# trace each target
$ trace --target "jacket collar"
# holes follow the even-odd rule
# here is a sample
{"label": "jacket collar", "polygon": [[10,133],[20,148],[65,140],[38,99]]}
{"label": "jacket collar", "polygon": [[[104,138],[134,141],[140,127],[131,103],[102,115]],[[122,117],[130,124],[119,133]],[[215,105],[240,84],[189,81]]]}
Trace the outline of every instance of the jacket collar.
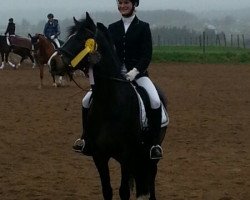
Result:
{"label": "jacket collar", "polygon": [[131,24],[131,23],[133,20],[135,16],[136,15],[132,15],[132,16],[125,18],[127,17],[122,17],[122,20],[124,24]]}
{"label": "jacket collar", "polygon": [[[139,22],[139,20],[137,16],[135,14],[133,18],[133,19],[126,33],[126,34],[130,31],[131,27],[132,27],[138,24]],[[123,22],[124,24],[123,19],[121,19],[119,24],[120,26],[123,31],[124,34],[125,32],[124,26]]]}

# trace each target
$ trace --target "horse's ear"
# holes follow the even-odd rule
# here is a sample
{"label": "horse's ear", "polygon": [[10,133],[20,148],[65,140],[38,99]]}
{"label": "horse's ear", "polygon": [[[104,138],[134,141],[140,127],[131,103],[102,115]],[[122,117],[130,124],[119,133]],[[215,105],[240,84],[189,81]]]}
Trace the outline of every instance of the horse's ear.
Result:
{"label": "horse's ear", "polygon": [[29,32],[28,35],[31,39],[32,37],[30,33]]}
{"label": "horse's ear", "polygon": [[95,31],[96,27],[94,23],[94,22],[90,16],[88,12],[86,12],[86,21],[89,26],[91,30]]}
{"label": "horse's ear", "polygon": [[75,25],[79,24],[79,21],[75,19],[77,18],[74,17],[73,18]]}
{"label": "horse's ear", "polygon": [[91,19],[91,18],[88,12],[86,12],[86,18],[87,20]]}

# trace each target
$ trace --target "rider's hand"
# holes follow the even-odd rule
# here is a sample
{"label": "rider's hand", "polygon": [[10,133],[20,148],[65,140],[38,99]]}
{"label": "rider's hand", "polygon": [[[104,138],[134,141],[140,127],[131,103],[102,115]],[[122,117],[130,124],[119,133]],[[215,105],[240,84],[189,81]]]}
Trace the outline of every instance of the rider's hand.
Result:
{"label": "rider's hand", "polygon": [[53,35],[49,37],[53,40],[54,38],[55,40],[55,35]]}
{"label": "rider's hand", "polygon": [[135,68],[133,68],[133,69],[129,71],[129,72],[125,74],[126,79],[130,81],[133,81],[135,78],[139,73],[139,71]]}

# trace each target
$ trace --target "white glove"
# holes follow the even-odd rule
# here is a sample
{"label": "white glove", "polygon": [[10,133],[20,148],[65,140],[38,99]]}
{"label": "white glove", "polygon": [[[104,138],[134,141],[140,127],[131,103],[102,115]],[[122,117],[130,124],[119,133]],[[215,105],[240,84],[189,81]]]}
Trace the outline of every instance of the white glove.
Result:
{"label": "white glove", "polygon": [[55,39],[55,35],[51,35],[53,36],[50,36],[51,40]]}
{"label": "white glove", "polygon": [[125,74],[126,79],[130,81],[133,81],[135,78],[139,73],[139,71],[135,68],[133,68],[133,69],[129,71],[129,72]]}

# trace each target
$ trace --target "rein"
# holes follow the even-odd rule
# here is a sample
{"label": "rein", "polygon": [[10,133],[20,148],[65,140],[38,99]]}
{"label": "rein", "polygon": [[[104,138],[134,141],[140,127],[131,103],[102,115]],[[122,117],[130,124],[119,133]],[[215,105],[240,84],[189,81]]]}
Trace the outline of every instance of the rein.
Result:
{"label": "rein", "polygon": [[81,90],[70,96],[69,96],[65,107],[64,110],[67,111],[70,104],[70,102],[71,98],[83,91],[86,92],[88,92],[90,87],[88,86],[84,88],[79,85],[71,75],[70,77],[72,81],[73,79],[73,81],[76,85],[77,87],[81,89]]}
{"label": "rein", "polygon": [[[83,91],[79,91],[75,93],[76,94],[71,95],[67,98],[67,102],[65,106],[64,110],[67,111],[70,104],[70,101],[72,98],[73,97],[80,93],[81,92]],[[84,89],[84,91],[89,91],[89,89],[87,90],[88,89]],[[81,89],[83,90],[82,87]],[[79,86],[78,85],[78,87],[79,87]],[[86,86],[86,88],[87,88],[87,87]]]}
{"label": "rein", "polygon": [[112,81],[116,81],[128,83],[132,83],[131,82],[125,79],[113,77],[110,77],[102,75],[97,74],[98,77],[107,79]]}
{"label": "rein", "polygon": [[[98,47],[96,40],[98,32],[98,28],[97,27],[95,32],[94,32],[86,28],[85,30],[86,30],[90,33],[94,35],[94,37],[92,38],[87,39],[85,43],[85,48],[76,55],[71,61],[69,67],[75,68],[82,60],[85,56],[89,54],[94,53],[97,51]],[[98,77],[108,79],[108,80],[122,82],[127,83],[131,83],[131,82],[125,79],[114,77],[110,77],[97,74]],[[83,88],[75,81],[73,77],[70,78],[74,81],[74,82],[80,89],[84,91],[89,91]],[[71,55],[71,53],[61,48],[61,51],[69,55]],[[89,67],[94,64],[88,64],[90,65]]]}
{"label": "rein", "polygon": [[78,88],[82,89],[81,90],[86,92],[89,91],[89,86],[84,88],[79,85],[72,76],[71,78]]}

